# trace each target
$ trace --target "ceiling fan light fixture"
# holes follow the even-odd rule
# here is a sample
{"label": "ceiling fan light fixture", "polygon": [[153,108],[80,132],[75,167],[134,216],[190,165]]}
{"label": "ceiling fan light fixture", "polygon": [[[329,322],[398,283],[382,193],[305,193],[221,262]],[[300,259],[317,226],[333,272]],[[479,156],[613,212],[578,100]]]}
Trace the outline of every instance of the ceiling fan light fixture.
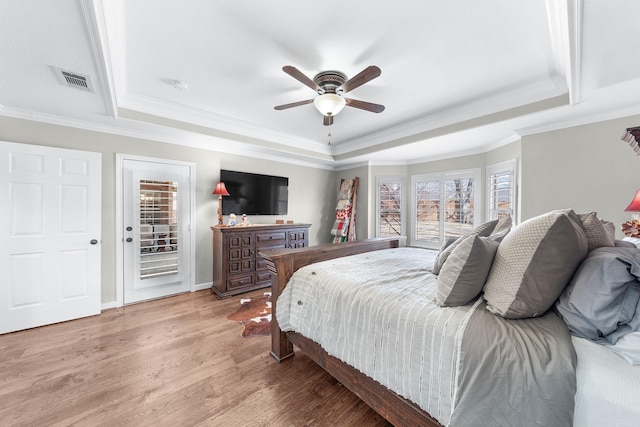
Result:
{"label": "ceiling fan light fixture", "polygon": [[335,116],[343,109],[346,104],[346,102],[344,98],[334,93],[326,93],[321,95],[314,99],[314,104],[318,111],[325,116]]}

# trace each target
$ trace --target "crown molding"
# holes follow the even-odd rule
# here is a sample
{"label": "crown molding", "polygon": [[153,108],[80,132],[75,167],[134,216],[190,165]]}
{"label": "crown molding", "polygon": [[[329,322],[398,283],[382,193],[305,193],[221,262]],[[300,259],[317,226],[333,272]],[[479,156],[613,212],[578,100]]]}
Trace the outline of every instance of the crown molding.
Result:
{"label": "crown molding", "polygon": [[336,170],[337,164],[334,160],[315,158],[305,155],[279,151],[264,147],[258,147],[252,144],[178,129],[162,127],[158,125],[139,122],[122,118],[115,119],[107,117],[105,121],[99,122],[92,120],[71,118],[12,108],[2,107],[0,111],[0,115],[8,117],[96,132],[160,142],[218,152],[232,154],[312,168],[328,170]]}
{"label": "crown molding", "polygon": [[[390,145],[400,140],[418,134],[461,125],[460,131],[502,120],[501,116],[520,111],[524,107],[560,97],[566,94],[567,90],[562,83],[562,79],[555,76],[542,82],[538,82],[506,92],[501,93],[446,110],[442,110],[420,119],[415,120],[340,144],[334,150],[334,155],[338,156],[371,147],[375,145],[377,151],[384,149],[385,145]],[[550,108],[558,107],[555,103]],[[528,114],[533,112],[524,112]]]}
{"label": "crown molding", "polygon": [[601,122],[640,114],[640,106],[636,106],[614,111],[604,112],[597,112],[587,115],[581,115],[578,117],[573,117],[551,123],[544,123],[544,124],[516,129],[515,132],[522,137],[552,131]]}
{"label": "crown molding", "polygon": [[241,120],[225,116],[199,108],[193,108],[128,91],[120,98],[120,108],[186,123],[235,134],[297,148],[303,147],[307,150],[324,155],[333,155],[332,151],[326,143],[298,137],[269,128],[260,126]]}

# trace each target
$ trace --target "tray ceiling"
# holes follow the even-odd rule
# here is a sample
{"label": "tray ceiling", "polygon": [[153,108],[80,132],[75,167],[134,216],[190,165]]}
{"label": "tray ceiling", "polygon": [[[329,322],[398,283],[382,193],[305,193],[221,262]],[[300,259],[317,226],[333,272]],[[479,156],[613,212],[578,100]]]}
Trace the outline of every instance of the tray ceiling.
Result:
{"label": "tray ceiling", "polygon": [[[524,134],[639,113],[636,97],[640,90],[640,44],[633,29],[640,7],[634,0],[513,1],[509,0],[400,1],[375,4],[364,0],[319,2],[314,10],[308,3],[293,0],[228,2],[148,0],[124,1],[75,0],[58,1],[3,2],[0,50],[4,59],[0,64],[0,114],[213,149],[336,168],[365,161],[377,163],[406,163],[484,151],[514,141]],[[273,106],[314,98],[318,94],[282,71],[284,65],[293,65],[310,78],[324,70],[339,70],[350,78],[371,64],[382,68],[381,76],[350,92],[348,97],[385,105],[385,110],[378,114],[347,107],[335,117],[332,127],[324,126],[321,114],[311,104],[280,111]],[[61,83],[60,70],[88,77],[93,91],[80,90]]]}

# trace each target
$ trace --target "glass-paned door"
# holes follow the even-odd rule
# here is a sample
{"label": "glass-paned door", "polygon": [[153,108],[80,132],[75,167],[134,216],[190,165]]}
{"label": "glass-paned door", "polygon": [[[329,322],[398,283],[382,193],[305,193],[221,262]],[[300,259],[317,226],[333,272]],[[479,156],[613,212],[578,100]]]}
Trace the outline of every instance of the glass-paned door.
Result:
{"label": "glass-paned door", "polygon": [[123,163],[123,236],[124,304],[176,294],[190,289],[188,265],[190,256],[189,250],[190,188],[190,169],[187,165],[161,163],[126,159]]}
{"label": "glass-paned door", "polygon": [[178,273],[180,248],[179,249],[178,216],[180,215],[178,203],[178,182],[172,181],[159,181],[143,179],[139,183],[139,199],[140,241],[139,278],[143,280],[159,276]]}

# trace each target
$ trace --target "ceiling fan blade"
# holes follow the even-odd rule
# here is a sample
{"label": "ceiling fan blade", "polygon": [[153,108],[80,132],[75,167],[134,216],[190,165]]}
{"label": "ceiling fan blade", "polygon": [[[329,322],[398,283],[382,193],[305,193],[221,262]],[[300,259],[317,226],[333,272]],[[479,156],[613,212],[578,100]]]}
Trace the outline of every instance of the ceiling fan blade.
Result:
{"label": "ceiling fan blade", "polygon": [[294,78],[312,89],[317,92],[322,90],[316,83],[296,68],[292,66],[287,65],[282,68],[284,72],[288,74]]}
{"label": "ceiling fan blade", "polygon": [[379,67],[375,66],[369,66],[358,74],[350,79],[341,86],[341,88],[345,93],[353,90],[369,81],[374,79],[381,75],[381,71]]}
{"label": "ceiling fan blade", "polygon": [[309,99],[309,100],[302,101],[276,106],[273,108],[277,110],[282,110],[299,106],[308,104],[313,103],[313,99]]}
{"label": "ceiling fan blade", "polygon": [[324,120],[323,123],[325,126],[329,126],[333,124],[333,116],[324,116]]}
{"label": "ceiling fan blade", "polygon": [[346,102],[346,105],[352,107],[376,113],[380,113],[385,109],[384,105],[377,104],[358,100],[347,98],[345,98]]}

